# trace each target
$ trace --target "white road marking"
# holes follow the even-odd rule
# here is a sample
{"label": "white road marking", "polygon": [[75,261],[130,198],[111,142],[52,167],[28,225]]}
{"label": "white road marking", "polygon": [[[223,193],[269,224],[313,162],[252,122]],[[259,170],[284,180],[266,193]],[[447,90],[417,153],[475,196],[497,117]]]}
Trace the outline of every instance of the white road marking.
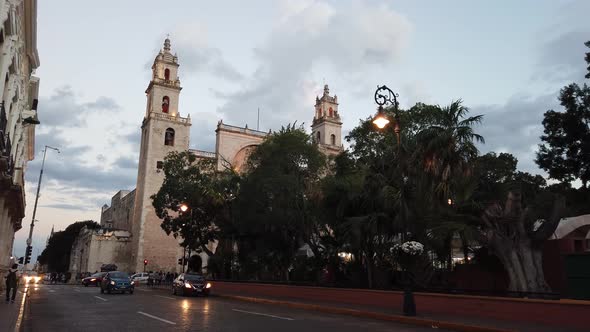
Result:
{"label": "white road marking", "polygon": [[158,295],[154,295],[154,296],[168,299],[175,300],[175,298],[171,297]]}
{"label": "white road marking", "polygon": [[107,299],[97,296],[94,296],[94,297],[103,301],[107,301]]}
{"label": "white road marking", "polygon": [[159,317],[149,314],[148,314],[144,312],[139,311],[136,313],[155,319],[172,325],[176,325],[176,323]]}
{"label": "white road marking", "polygon": [[232,309],[233,311],[245,313],[256,315],[264,316],[274,318],[280,319],[287,320],[291,321],[294,320],[293,318],[277,316],[268,314],[261,313],[255,312],[247,311],[236,309]]}
{"label": "white road marking", "polygon": [[151,290],[140,288],[135,288],[135,290],[146,291],[151,291]]}
{"label": "white road marking", "polygon": [[49,290],[49,292],[53,293],[57,292],[54,290]]}

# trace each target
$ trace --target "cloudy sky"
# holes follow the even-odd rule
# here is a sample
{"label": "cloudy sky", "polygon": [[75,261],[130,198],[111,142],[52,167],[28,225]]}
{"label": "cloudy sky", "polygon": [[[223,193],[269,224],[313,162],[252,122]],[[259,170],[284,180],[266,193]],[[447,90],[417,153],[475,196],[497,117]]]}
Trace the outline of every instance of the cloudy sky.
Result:
{"label": "cloudy sky", "polygon": [[325,81],[339,98],[345,133],[375,111],[373,93],[377,85],[384,84],[399,92],[402,107],[409,107],[417,101],[444,105],[459,97],[476,114],[485,114],[484,125],[477,129],[488,141],[480,150],[508,151],[516,155],[522,170],[540,173],[533,161],[544,111],[556,107],[556,95],[562,86],[573,81],[583,81],[585,41],[590,39],[590,26],[587,19],[590,1],[523,0],[481,1],[308,0],[204,1],[191,0],[166,2],[149,0],[103,1],[54,0],[38,2],[38,46],[42,66],[36,71],[41,83],[35,160],[29,163],[27,174],[27,215],[15,240],[15,254],[21,256],[28,233],[44,145],[59,147],[63,153],[48,151],[34,237],[34,255],[42,250],[52,225],[59,231],[74,221],[100,218],[100,209],[119,189],[132,189],[135,185],[141,122],[145,111],[145,92],[150,76],[150,66],[166,35],[170,35],[173,51],[179,53],[181,86],[180,114],[192,116],[191,148],[214,150],[215,126],[219,118],[230,124],[256,126],[257,108],[261,110],[260,129],[267,131],[295,121],[309,125],[313,114],[313,104]]}

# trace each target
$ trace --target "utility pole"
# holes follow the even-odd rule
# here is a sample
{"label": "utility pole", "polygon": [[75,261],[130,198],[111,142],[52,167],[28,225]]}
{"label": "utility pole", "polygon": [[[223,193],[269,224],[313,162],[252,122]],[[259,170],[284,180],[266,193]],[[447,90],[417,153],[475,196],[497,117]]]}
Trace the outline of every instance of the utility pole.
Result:
{"label": "utility pole", "polygon": [[[27,246],[27,254],[32,248],[31,246],[32,242],[32,236],[33,232],[36,213],[39,196],[43,173],[46,154],[48,148],[56,151],[60,154],[60,150],[56,148],[46,145],[45,145],[42,164],[37,188],[36,197],[31,221],[29,234],[28,238],[26,242]],[[28,248],[31,247],[31,249]]]}

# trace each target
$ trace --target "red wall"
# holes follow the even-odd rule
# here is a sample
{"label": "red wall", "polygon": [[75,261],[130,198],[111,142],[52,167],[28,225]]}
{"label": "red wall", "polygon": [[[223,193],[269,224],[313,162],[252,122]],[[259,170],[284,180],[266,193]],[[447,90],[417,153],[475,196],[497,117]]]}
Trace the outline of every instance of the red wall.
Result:
{"label": "red wall", "polygon": [[[419,312],[424,313],[493,318],[509,321],[519,321],[565,327],[587,329],[590,324],[590,301],[558,300],[560,301],[518,299],[422,293],[415,293],[415,300]],[[220,294],[261,297],[278,298],[282,300],[302,300],[348,304],[387,309],[391,309],[393,313],[401,313],[402,292],[312,287],[247,283],[215,282],[215,292]]]}

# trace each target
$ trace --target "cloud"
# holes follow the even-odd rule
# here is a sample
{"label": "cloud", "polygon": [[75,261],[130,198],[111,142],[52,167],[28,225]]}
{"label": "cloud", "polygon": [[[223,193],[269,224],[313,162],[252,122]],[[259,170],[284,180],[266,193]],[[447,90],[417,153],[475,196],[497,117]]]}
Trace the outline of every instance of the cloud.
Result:
{"label": "cloud", "polygon": [[487,143],[479,148],[484,152],[492,151],[499,152],[508,152],[516,156],[519,160],[519,169],[534,173],[541,174],[542,172],[534,162],[537,147],[541,142],[540,137],[543,131],[542,121],[544,113],[550,109],[559,110],[557,94],[549,94],[537,96],[532,96],[519,94],[511,97],[504,105],[482,105],[472,107],[470,115],[484,114],[483,125],[475,128],[476,132],[484,136]]}
{"label": "cloud", "polygon": [[572,81],[581,82],[584,78],[586,71],[586,64],[584,60],[584,54],[589,50],[584,46],[584,42],[590,40],[590,27],[587,16],[590,11],[590,2],[585,0],[578,0],[568,2],[560,6],[556,12],[551,25],[546,29],[540,32],[537,37],[541,42],[538,49],[539,57],[537,61],[538,72],[533,76],[533,80],[556,82],[563,84],[564,81],[570,82]]}
{"label": "cloud", "polygon": [[87,117],[91,114],[97,112],[113,111],[119,109],[119,105],[112,99],[104,96],[99,97],[94,101],[84,103],[80,103],[74,93],[73,89],[67,85],[54,90],[53,94],[48,97],[40,97],[39,108],[39,118],[43,126],[52,127],[66,127],[70,126],[75,127],[85,126]]}
{"label": "cloud", "polygon": [[218,97],[227,97],[226,102],[218,110],[227,122],[242,125],[256,123],[256,110],[261,107],[261,128],[276,128],[296,120],[300,123],[308,122],[316,92],[321,91],[321,87],[313,78],[315,71],[326,72],[330,69],[342,77],[355,77],[374,69],[378,66],[396,63],[406,47],[412,27],[409,21],[386,5],[365,1],[354,1],[340,4],[338,8],[325,1],[282,1],[278,18],[268,39],[254,50],[254,55],[259,64],[252,76],[248,78],[238,90],[229,93],[213,92]]}
{"label": "cloud", "polygon": [[[196,73],[206,73],[213,77],[218,78],[232,82],[243,80],[243,75],[229,62],[224,57],[220,49],[210,46],[208,41],[207,30],[205,26],[198,23],[192,22],[189,24],[184,24],[177,26],[171,34],[170,38],[171,40],[172,52],[178,54],[180,63],[182,63],[183,73],[187,74]],[[152,68],[153,58],[146,64],[146,68]],[[158,40],[158,49],[162,48],[162,41]]]}
{"label": "cloud", "polygon": [[127,156],[121,156],[115,161],[114,165],[116,168],[125,169],[130,169],[137,170],[138,164],[138,159]]}

